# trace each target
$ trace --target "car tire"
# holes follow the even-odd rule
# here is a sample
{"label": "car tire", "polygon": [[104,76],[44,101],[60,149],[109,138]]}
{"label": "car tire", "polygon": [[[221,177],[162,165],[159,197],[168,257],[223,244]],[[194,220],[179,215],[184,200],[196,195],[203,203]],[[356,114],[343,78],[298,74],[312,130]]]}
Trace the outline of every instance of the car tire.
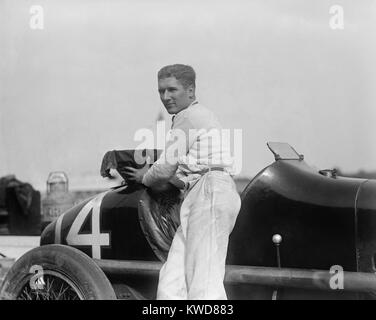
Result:
{"label": "car tire", "polygon": [[77,249],[68,246],[51,244],[36,248],[28,252],[17,260],[8,272],[0,289],[0,299],[41,300],[109,300],[116,299],[116,295],[110,282],[104,273],[96,263],[88,256]]}

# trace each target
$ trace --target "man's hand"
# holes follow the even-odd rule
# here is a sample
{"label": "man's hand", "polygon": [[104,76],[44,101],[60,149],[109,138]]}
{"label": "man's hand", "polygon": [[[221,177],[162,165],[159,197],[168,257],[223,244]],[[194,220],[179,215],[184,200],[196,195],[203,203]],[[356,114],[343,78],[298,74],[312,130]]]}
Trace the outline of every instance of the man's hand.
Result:
{"label": "man's hand", "polygon": [[138,169],[131,167],[125,167],[124,170],[126,174],[128,180],[131,181],[136,182],[141,184],[144,174],[148,171],[149,167],[148,164],[145,164],[145,166],[139,169]]}

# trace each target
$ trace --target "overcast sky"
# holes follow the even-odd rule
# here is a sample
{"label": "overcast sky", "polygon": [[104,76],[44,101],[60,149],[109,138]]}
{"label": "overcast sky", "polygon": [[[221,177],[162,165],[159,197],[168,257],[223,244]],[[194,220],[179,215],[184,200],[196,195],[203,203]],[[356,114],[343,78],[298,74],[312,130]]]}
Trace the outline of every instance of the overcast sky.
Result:
{"label": "overcast sky", "polygon": [[[308,163],[319,168],[337,167],[345,171],[376,170],[376,62],[376,2],[371,0],[353,1],[250,0],[208,1],[139,0],[135,1],[75,0],[0,1],[0,176],[15,173],[18,179],[32,183],[34,187],[44,191],[48,172],[62,170],[68,174],[72,188],[94,188],[107,186],[99,174],[102,157],[107,150],[134,148],[138,143],[133,140],[134,133],[141,127],[155,129],[155,121],[160,111],[170,121],[159,100],[156,77],[157,71],[166,64],[183,63],[193,65],[197,74],[197,94],[199,101],[214,111],[226,128],[243,129],[243,176],[252,176],[275,159],[265,146],[267,141],[287,141],[304,155]],[[44,9],[44,29],[30,29],[31,6],[37,4]],[[344,29],[332,29],[330,7],[340,4],[344,13]]]}

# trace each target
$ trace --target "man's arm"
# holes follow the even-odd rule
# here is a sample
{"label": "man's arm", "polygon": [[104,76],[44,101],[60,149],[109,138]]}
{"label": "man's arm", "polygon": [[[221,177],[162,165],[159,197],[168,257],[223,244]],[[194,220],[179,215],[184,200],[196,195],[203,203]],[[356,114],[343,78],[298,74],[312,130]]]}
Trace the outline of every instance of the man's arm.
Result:
{"label": "man's arm", "polygon": [[[171,131],[170,138],[166,143],[166,147],[159,158],[143,176],[142,183],[147,186],[151,186],[156,183],[163,182],[161,181],[167,182],[172,178],[173,178],[178,167],[178,162],[180,157],[185,156],[188,152],[195,139],[197,139],[198,133],[194,128],[191,121],[186,117],[184,117],[174,124],[174,127]],[[174,182],[179,182],[175,178]]]}

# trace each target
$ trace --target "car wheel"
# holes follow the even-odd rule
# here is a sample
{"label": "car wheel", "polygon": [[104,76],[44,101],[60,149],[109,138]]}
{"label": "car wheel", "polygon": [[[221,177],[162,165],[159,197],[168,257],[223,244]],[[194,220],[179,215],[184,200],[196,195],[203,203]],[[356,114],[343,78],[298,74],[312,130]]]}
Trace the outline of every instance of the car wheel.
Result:
{"label": "car wheel", "polygon": [[116,299],[116,295],[109,280],[104,273],[94,261],[88,256],[82,252],[74,248],[62,245],[56,245],[52,244],[36,248],[28,252],[17,260],[7,274],[0,289],[0,299],[25,300],[90,300],[94,299],[103,300],[109,300]]}

